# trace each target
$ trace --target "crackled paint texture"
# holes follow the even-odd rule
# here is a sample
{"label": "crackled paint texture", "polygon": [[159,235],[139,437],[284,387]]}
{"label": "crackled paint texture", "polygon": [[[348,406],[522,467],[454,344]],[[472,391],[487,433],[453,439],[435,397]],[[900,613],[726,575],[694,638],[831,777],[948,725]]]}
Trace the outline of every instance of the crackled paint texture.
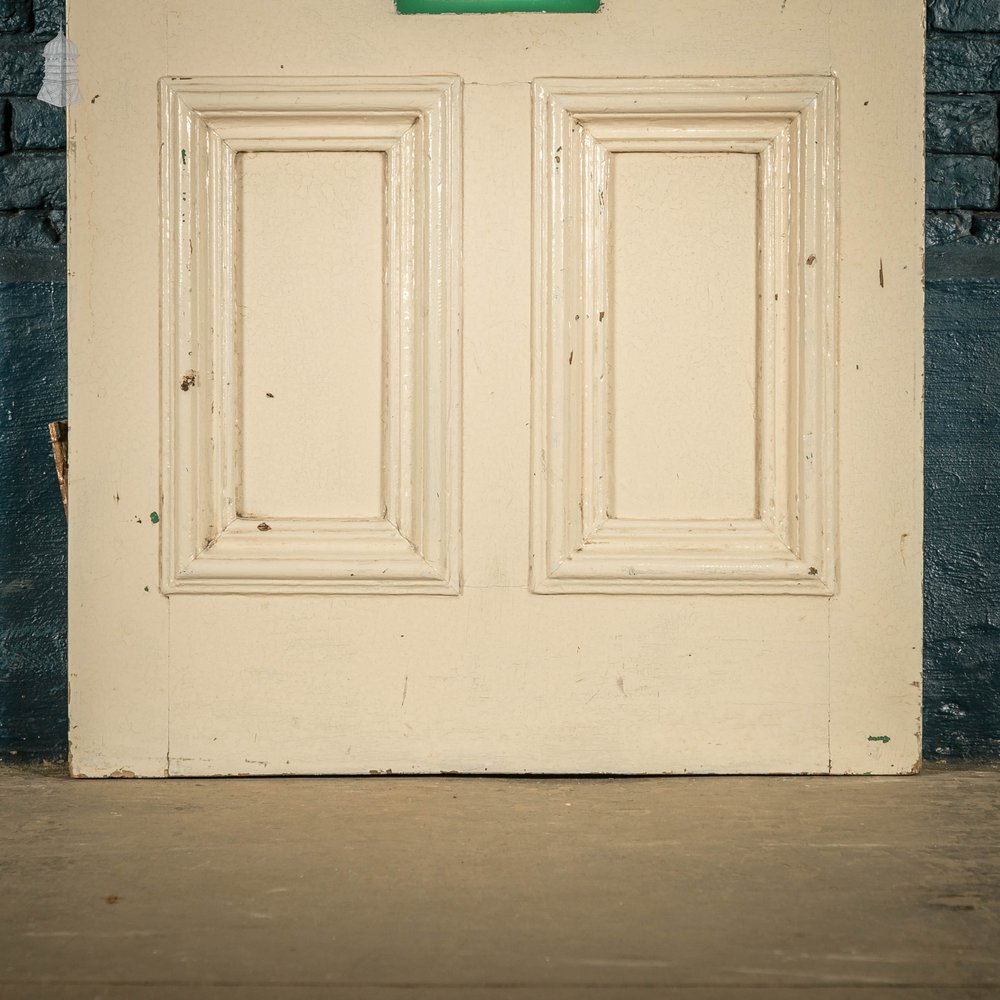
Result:
{"label": "crackled paint texture", "polygon": [[927,242],[925,346],[925,417],[924,752],[929,758],[1000,758],[1000,389],[1000,250],[998,98],[1000,94],[997,54],[1000,50],[1000,4],[995,0],[930,0],[928,7],[927,94]]}
{"label": "crackled paint texture", "polygon": [[925,479],[925,755],[931,757],[1000,758],[1000,385],[1000,248],[947,247],[928,254],[926,306]]}
{"label": "crackled paint texture", "polygon": [[0,0],[0,762],[19,758],[60,759],[66,755],[67,701],[66,660],[66,523],[58,491],[46,423],[66,417],[65,118],[63,111],[36,101],[42,77],[42,48],[63,23],[63,0]]}
{"label": "crackled paint texture", "polygon": [[47,423],[66,414],[65,285],[53,282],[0,283],[0,592],[0,760],[17,755],[33,758],[59,758],[65,755],[67,717],[66,704],[66,526],[47,434]]}

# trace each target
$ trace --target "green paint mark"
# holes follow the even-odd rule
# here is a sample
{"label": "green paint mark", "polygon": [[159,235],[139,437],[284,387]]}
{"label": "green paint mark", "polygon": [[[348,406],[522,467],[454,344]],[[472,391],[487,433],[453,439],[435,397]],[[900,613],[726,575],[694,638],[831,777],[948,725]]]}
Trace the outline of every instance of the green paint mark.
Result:
{"label": "green paint mark", "polygon": [[882,735],[880,736],[869,736],[867,741],[877,742],[881,742],[886,744],[890,741],[890,737],[886,735]]}
{"label": "green paint mark", "polygon": [[153,524],[157,524],[159,521],[159,516],[157,512],[154,511],[150,513],[150,519]]}
{"label": "green paint mark", "polygon": [[186,155],[187,157],[186,149],[182,148],[181,152],[182,160],[182,164],[186,165]]}
{"label": "green paint mark", "polygon": [[146,586],[144,587],[144,591],[148,593],[149,592],[149,588],[150,587]]}
{"label": "green paint mark", "polygon": [[439,14],[450,13],[454,14],[475,13],[483,14],[498,13],[524,12],[573,13],[594,13],[601,7],[601,0],[396,0],[397,11],[401,14]]}

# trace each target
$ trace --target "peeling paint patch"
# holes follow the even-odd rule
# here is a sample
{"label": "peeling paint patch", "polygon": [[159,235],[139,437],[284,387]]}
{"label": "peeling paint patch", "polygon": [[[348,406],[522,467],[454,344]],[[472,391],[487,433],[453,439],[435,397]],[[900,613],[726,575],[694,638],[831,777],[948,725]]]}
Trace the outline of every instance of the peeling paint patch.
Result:
{"label": "peeling paint patch", "polygon": [[159,521],[159,517],[158,512],[154,511],[150,513],[150,520],[152,524],[157,524]]}

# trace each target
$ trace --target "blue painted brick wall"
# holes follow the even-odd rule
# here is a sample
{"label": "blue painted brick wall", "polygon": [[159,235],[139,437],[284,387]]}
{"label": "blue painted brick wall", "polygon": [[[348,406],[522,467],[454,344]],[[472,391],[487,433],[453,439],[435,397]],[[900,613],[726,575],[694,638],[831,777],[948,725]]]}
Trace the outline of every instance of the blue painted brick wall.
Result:
{"label": "blue painted brick wall", "polygon": [[62,26],[62,0],[0,0],[0,758],[61,759],[66,754],[66,527],[53,466],[46,423],[66,416],[65,155],[65,113],[35,100],[42,79],[42,46]]}
{"label": "blue painted brick wall", "polygon": [[66,416],[65,284],[53,282],[0,283],[0,388],[3,410],[0,414],[0,583],[0,758],[14,756],[59,759],[66,753],[66,528],[46,427],[48,421]]}
{"label": "blue painted brick wall", "polygon": [[1000,96],[1000,0],[929,0],[928,9],[926,130],[927,164],[925,374],[925,538],[924,633],[925,755],[932,758],[1000,759],[1000,210],[998,100]]}
{"label": "blue painted brick wall", "polygon": [[998,98],[1000,94],[1000,0],[929,0],[928,9],[926,126],[927,174],[927,242],[929,246],[960,242],[975,244],[995,242],[1000,224],[1000,173],[998,131]]}
{"label": "blue painted brick wall", "polygon": [[925,631],[924,654],[925,694],[925,755],[931,757],[1000,758],[1000,378],[1000,247],[954,247],[929,251],[926,288],[925,435]]}

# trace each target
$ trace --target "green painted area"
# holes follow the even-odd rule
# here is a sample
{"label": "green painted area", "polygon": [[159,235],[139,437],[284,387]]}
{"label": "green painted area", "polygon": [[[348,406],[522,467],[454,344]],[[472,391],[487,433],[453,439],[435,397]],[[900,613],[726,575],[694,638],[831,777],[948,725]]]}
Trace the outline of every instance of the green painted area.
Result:
{"label": "green painted area", "polygon": [[156,524],[159,522],[159,516],[157,512],[153,511],[150,516],[151,523]]}
{"label": "green painted area", "polygon": [[890,737],[886,735],[882,735],[880,736],[868,736],[868,741],[887,743],[890,741]]}
{"label": "green painted area", "polygon": [[182,148],[181,152],[182,160],[182,164],[186,165],[186,161],[187,153],[186,149]]}
{"label": "green painted area", "polygon": [[570,13],[594,13],[601,7],[601,0],[396,0],[397,11],[401,14],[458,14],[477,13],[481,14],[525,12]]}

